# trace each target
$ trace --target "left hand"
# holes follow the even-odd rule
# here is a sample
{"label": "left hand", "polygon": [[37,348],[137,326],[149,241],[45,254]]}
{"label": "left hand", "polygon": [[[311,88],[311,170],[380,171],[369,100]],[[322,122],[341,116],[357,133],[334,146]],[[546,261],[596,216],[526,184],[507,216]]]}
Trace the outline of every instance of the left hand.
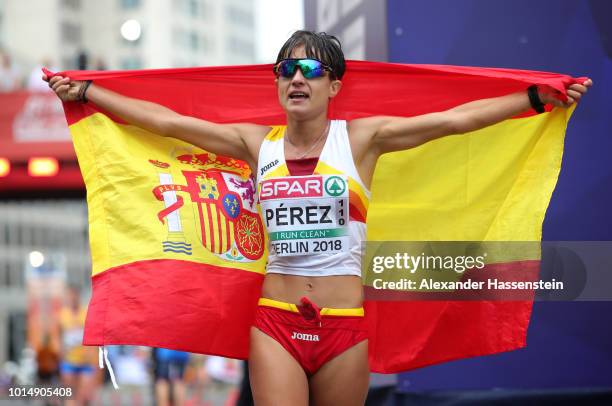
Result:
{"label": "left hand", "polygon": [[586,93],[593,83],[591,79],[587,79],[583,84],[574,83],[567,88],[567,101],[564,102],[557,98],[560,92],[548,86],[538,86],[538,93],[541,100],[544,104],[551,104],[557,107],[569,107],[579,100]]}

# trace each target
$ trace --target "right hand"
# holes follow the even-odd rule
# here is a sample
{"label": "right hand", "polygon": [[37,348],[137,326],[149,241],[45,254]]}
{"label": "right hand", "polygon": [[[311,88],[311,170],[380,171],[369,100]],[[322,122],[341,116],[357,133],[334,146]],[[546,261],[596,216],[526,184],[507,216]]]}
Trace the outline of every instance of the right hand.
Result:
{"label": "right hand", "polygon": [[49,86],[63,102],[74,101],[79,101],[79,95],[81,87],[87,83],[84,81],[71,81],[69,77],[55,76],[49,78],[45,75],[43,75],[42,79],[50,84]]}

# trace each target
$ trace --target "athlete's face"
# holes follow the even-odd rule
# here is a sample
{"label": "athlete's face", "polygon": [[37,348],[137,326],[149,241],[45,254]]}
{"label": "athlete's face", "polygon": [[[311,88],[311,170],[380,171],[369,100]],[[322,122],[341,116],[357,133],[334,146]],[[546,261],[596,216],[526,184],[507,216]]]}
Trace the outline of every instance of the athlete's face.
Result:
{"label": "athlete's face", "polygon": [[[338,80],[332,80],[328,71],[324,76],[311,79],[306,79],[298,67],[293,77],[287,78],[280,76],[276,79],[279,101],[281,105],[288,115],[292,116],[297,119],[302,120],[317,117],[326,112],[329,100],[337,95],[341,87],[341,82]],[[301,46],[294,49],[289,58],[307,58],[304,48]]]}

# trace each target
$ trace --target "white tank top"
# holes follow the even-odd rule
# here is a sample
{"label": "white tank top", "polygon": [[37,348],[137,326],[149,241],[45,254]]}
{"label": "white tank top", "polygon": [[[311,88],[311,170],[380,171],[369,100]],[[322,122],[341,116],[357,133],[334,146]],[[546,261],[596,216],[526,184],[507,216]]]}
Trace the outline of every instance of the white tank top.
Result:
{"label": "white tank top", "polygon": [[371,193],[363,183],[354,164],[347,131],[346,121],[334,120],[330,123],[329,133],[313,174],[306,176],[291,176],[284,158],[284,139],[286,126],[276,126],[267,134],[260,148],[257,172],[257,185],[262,219],[269,236],[269,253],[266,272],[304,276],[361,275],[361,264],[362,244],[366,236],[366,216]]}

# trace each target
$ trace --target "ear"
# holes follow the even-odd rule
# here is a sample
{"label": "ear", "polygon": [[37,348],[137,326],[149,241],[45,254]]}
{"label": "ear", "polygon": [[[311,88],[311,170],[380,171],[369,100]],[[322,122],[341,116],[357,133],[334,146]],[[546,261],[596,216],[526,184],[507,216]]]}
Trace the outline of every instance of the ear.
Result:
{"label": "ear", "polygon": [[342,86],[342,82],[339,80],[332,80],[330,84],[330,91],[329,98],[332,98],[336,96],[339,92]]}

